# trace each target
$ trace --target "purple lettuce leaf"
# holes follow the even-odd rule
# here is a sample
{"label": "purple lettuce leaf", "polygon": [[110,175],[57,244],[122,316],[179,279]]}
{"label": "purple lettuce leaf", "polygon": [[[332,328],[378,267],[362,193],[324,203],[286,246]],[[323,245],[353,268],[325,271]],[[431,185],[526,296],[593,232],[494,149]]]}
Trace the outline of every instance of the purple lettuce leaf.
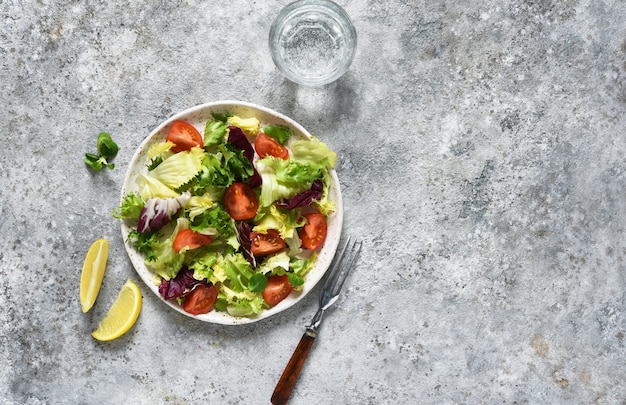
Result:
{"label": "purple lettuce leaf", "polygon": [[313,202],[315,200],[319,200],[322,198],[323,188],[323,182],[319,179],[314,181],[310,189],[294,196],[288,199],[283,199],[276,202],[276,206],[280,208],[287,209],[293,209],[306,206]]}
{"label": "purple lettuce leaf", "polygon": [[193,277],[193,271],[184,266],[179,272],[175,278],[169,280],[162,279],[158,289],[162,297],[166,300],[183,297],[193,290],[194,287],[199,284],[208,284],[207,280],[198,280]]}
{"label": "purple lettuce leaf", "polygon": [[145,204],[140,213],[137,229],[138,233],[153,232],[162,228],[186,205],[190,198],[190,194],[187,192],[182,194],[178,197],[161,199],[162,198],[150,198]]}
{"label": "purple lettuce leaf", "polygon": [[251,247],[252,243],[250,237],[251,232],[251,228],[250,224],[244,221],[236,221],[235,226],[237,233],[237,237],[240,244],[240,248],[244,257],[248,260],[253,267],[256,267],[256,260],[254,256],[251,252]]}
{"label": "purple lettuce leaf", "polygon": [[228,141],[230,143],[239,149],[243,151],[244,156],[252,163],[254,156],[254,150],[251,144],[247,138],[243,130],[238,127],[234,126],[228,126],[229,130]]}

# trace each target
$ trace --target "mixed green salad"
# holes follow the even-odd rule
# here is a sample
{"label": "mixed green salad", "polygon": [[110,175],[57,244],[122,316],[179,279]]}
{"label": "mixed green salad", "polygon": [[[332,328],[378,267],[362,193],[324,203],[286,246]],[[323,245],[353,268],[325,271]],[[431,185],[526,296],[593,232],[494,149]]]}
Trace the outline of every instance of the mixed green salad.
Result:
{"label": "mixed green salad", "polygon": [[326,238],[328,218],[336,208],[329,196],[331,178],[330,171],[336,163],[336,154],[317,138],[295,139],[289,127],[278,125],[262,125],[256,117],[244,118],[230,114],[215,114],[206,123],[202,134],[192,125],[185,121],[173,121],[164,141],[153,143],[147,151],[146,169],[137,175],[136,191],[125,194],[113,215],[131,227],[127,240],[143,257],[147,268],[152,272],[160,294],[164,299],[178,302],[187,313],[197,315],[215,311],[226,311],[234,317],[252,317],[279,303],[293,291],[302,288],[306,275],[312,268]]}

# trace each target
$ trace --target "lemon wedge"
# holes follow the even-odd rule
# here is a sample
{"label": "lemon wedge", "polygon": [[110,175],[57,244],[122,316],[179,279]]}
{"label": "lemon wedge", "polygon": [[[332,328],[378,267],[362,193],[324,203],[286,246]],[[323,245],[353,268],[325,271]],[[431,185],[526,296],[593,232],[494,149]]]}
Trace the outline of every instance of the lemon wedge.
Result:
{"label": "lemon wedge", "polygon": [[129,279],[123,286],[117,298],[112,305],[105,317],[103,318],[98,327],[91,335],[96,339],[102,341],[107,341],[115,339],[121,336],[129,330],[135,323],[141,310],[142,302],[142,295],[137,285]]}
{"label": "lemon wedge", "polygon": [[80,301],[83,313],[88,312],[94,304],[100,290],[105,270],[108,257],[108,241],[104,239],[98,239],[93,243],[89,249],[84,262],[80,282]]}

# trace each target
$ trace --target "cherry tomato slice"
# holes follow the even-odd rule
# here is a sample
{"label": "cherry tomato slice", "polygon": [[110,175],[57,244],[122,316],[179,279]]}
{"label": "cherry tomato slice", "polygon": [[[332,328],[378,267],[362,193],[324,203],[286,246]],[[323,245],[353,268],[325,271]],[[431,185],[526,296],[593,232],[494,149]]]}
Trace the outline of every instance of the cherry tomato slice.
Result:
{"label": "cherry tomato slice", "polygon": [[258,155],[262,158],[268,155],[283,159],[287,159],[289,155],[288,149],[278,142],[278,141],[264,133],[260,133],[255,141],[255,149]]}
{"label": "cherry tomato slice", "polygon": [[320,247],[325,241],[327,234],[327,225],[325,217],[319,213],[308,213],[303,215],[307,221],[305,225],[298,232],[300,238],[302,242],[302,246],[306,249],[314,250]]}
{"label": "cherry tomato slice", "polygon": [[203,147],[203,140],[201,135],[194,126],[184,121],[175,121],[172,125],[168,134],[165,140],[176,144],[170,149],[176,153],[192,149],[195,146]]}
{"label": "cherry tomato slice", "polygon": [[263,291],[262,294],[265,300],[270,306],[274,306],[280,302],[284,299],[290,294],[293,289],[293,287],[290,283],[287,275],[283,275],[281,276],[274,276],[268,277],[268,282],[266,287]]}
{"label": "cherry tomato slice", "polygon": [[229,215],[236,220],[246,220],[254,218],[257,212],[259,206],[258,199],[252,188],[248,185],[244,183],[234,183],[225,190],[224,197],[224,206]]}
{"label": "cherry tomato slice", "polygon": [[176,236],[173,243],[173,247],[176,252],[180,252],[183,248],[187,247],[190,251],[191,250],[210,244],[213,241],[211,237],[212,236],[201,234],[190,229],[186,229],[179,232]]}
{"label": "cherry tomato slice", "polygon": [[255,256],[266,256],[278,252],[286,247],[286,243],[281,237],[278,231],[270,228],[265,234],[256,232],[251,232],[250,236],[251,244],[251,253]]}
{"label": "cherry tomato slice", "polygon": [[216,301],[218,293],[216,287],[212,284],[209,286],[202,284],[198,284],[185,298],[183,304],[183,308],[185,312],[195,315],[204,314],[210,312],[213,308]]}

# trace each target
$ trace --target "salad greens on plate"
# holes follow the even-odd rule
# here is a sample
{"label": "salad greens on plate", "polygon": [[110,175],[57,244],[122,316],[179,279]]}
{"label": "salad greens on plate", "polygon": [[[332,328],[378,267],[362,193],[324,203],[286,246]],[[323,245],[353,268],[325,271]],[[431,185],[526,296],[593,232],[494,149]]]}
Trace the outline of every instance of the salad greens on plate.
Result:
{"label": "salad greens on plate", "polygon": [[281,125],[262,125],[258,118],[215,113],[205,123],[202,133],[186,120],[176,120],[171,123],[164,140],[152,143],[145,152],[145,169],[138,173],[132,191],[125,193],[113,215],[129,226],[127,241],[141,256],[164,300],[176,303],[188,314],[199,315],[214,311],[227,313],[234,317],[254,317],[273,307],[304,285],[307,275],[314,266],[327,235],[329,217],[337,209],[329,194],[332,179],[330,173],[336,162],[336,154],[315,137],[293,137],[291,128]]}

